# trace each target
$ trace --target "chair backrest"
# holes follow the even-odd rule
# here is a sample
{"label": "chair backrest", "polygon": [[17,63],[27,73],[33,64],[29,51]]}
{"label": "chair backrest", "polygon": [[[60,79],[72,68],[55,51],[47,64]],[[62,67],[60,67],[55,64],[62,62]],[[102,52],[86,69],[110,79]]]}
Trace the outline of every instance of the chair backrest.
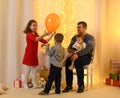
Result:
{"label": "chair backrest", "polygon": [[96,42],[93,43],[94,46],[93,47],[91,59],[91,65],[93,63],[95,52],[95,46]]}

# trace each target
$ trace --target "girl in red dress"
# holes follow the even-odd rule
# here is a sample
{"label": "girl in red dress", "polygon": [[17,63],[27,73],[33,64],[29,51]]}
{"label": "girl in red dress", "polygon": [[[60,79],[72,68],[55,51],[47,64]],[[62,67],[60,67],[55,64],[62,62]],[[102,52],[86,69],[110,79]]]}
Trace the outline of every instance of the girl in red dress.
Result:
{"label": "girl in red dress", "polygon": [[23,60],[22,64],[24,64],[25,70],[24,75],[25,75],[24,79],[25,77],[23,84],[23,88],[28,89],[27,82],[28,78],[30,74],[31,73],[32,73],[31,75],[33,86],[33,88],[36,88],[37,87],[36,78],[37,69],[38,63],[38,41],[39,41],[45,44],[52,38],[53,34],[51,34],[51,35],[47,40],[43,39],[43,37],[48,35],[51,33],[46,32],[42,35],[40,37],[37,33],[37,22],[34,20],[30,20],[27,25],[24,31],[24,32],[26,35],[26,41],[27,45],[26,46]]}

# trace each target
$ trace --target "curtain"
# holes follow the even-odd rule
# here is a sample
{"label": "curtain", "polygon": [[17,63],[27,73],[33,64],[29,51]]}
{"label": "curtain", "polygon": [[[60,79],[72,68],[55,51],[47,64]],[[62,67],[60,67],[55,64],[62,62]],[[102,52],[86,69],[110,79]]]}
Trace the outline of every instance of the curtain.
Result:
{"label": "curtain", "polygon": [[13,83],[13,82],[16,78],[20,78],[20,74],[22,70],[22,59],[24,51],[25,43],[25,38],[22,32],[25,26],[26,22],[28,22],[29,19],[33,18],[33,0],[0,0],[0,34],[0,82],[11,84]]}
{"label": "curtain", "polygon": [[[120,41],[119,26],[120,15],[119,12],[117,12],[120,7],[115,5],[120,3],[120,1],[113,2],[115,1],[111,0],[43,0],[0,0],[0,82],[11,84],[13,83],[13,82],[16,78],[20,78],[22,71],[22,62],[25,46],[26,45],[25,40],[25,36],[22,32],[24,29],[27,23],[30,19],[36,19],[38,22],[38,30],[40,34],[44,31],[45,27],[44,25],[44,21],[46,17],[49,13],[54,13],[58,14],[61,20],[61,24],[57,31],[63,33],[65,37],[63,44],[63,45],[66,49],[68,45],[72,36],[77,33],[76,32],[76,26],[77,22],[82,21],[80,20],[86,21],[88,25],[88,29],[87,32],[91,34],[95,37],[96,43],[95,55],[93,65],[92,63],[93,69],[93,78],[95,83],[103,82],[105,78],[106,77],[107,77],[110,70],[109,60],[112,59],[120,59],[120,48],[116,48]],[[43,51],[45,49],[39,49],[39,52]],[[49,43],[53,44],[53,40]],[[117,26],[113,25],[117,23]]]}

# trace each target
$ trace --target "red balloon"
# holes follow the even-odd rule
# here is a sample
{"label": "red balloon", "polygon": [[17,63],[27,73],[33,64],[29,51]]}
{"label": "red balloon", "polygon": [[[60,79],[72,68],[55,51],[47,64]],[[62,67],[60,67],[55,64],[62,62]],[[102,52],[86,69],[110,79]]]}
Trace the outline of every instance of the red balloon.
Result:
{"label": "red balloon", "polygon": [[60,19],[58,15],[54,13],[52,13],[48,15],[45,20],[45,24],[46,28],[48,31],[49,32],[55,32],[58,27],[59,27],[60,23]]}

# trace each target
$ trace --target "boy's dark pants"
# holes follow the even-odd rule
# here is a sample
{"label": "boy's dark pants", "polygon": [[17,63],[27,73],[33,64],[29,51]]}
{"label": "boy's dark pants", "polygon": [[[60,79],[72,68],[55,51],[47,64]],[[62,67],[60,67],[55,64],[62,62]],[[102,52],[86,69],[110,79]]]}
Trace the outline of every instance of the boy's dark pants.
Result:
{"label": "boy's dark pants", "polygon": [[55,81],[55,93],[59,93],[62,91],[60,90],[61,84],[61,72],[62,68],[57,67],[52,64],[51,63],[50,70],[49,74],[48,79],[45,86],[44,92],[49,93],[50,90],[52,85],[53,81]]}

